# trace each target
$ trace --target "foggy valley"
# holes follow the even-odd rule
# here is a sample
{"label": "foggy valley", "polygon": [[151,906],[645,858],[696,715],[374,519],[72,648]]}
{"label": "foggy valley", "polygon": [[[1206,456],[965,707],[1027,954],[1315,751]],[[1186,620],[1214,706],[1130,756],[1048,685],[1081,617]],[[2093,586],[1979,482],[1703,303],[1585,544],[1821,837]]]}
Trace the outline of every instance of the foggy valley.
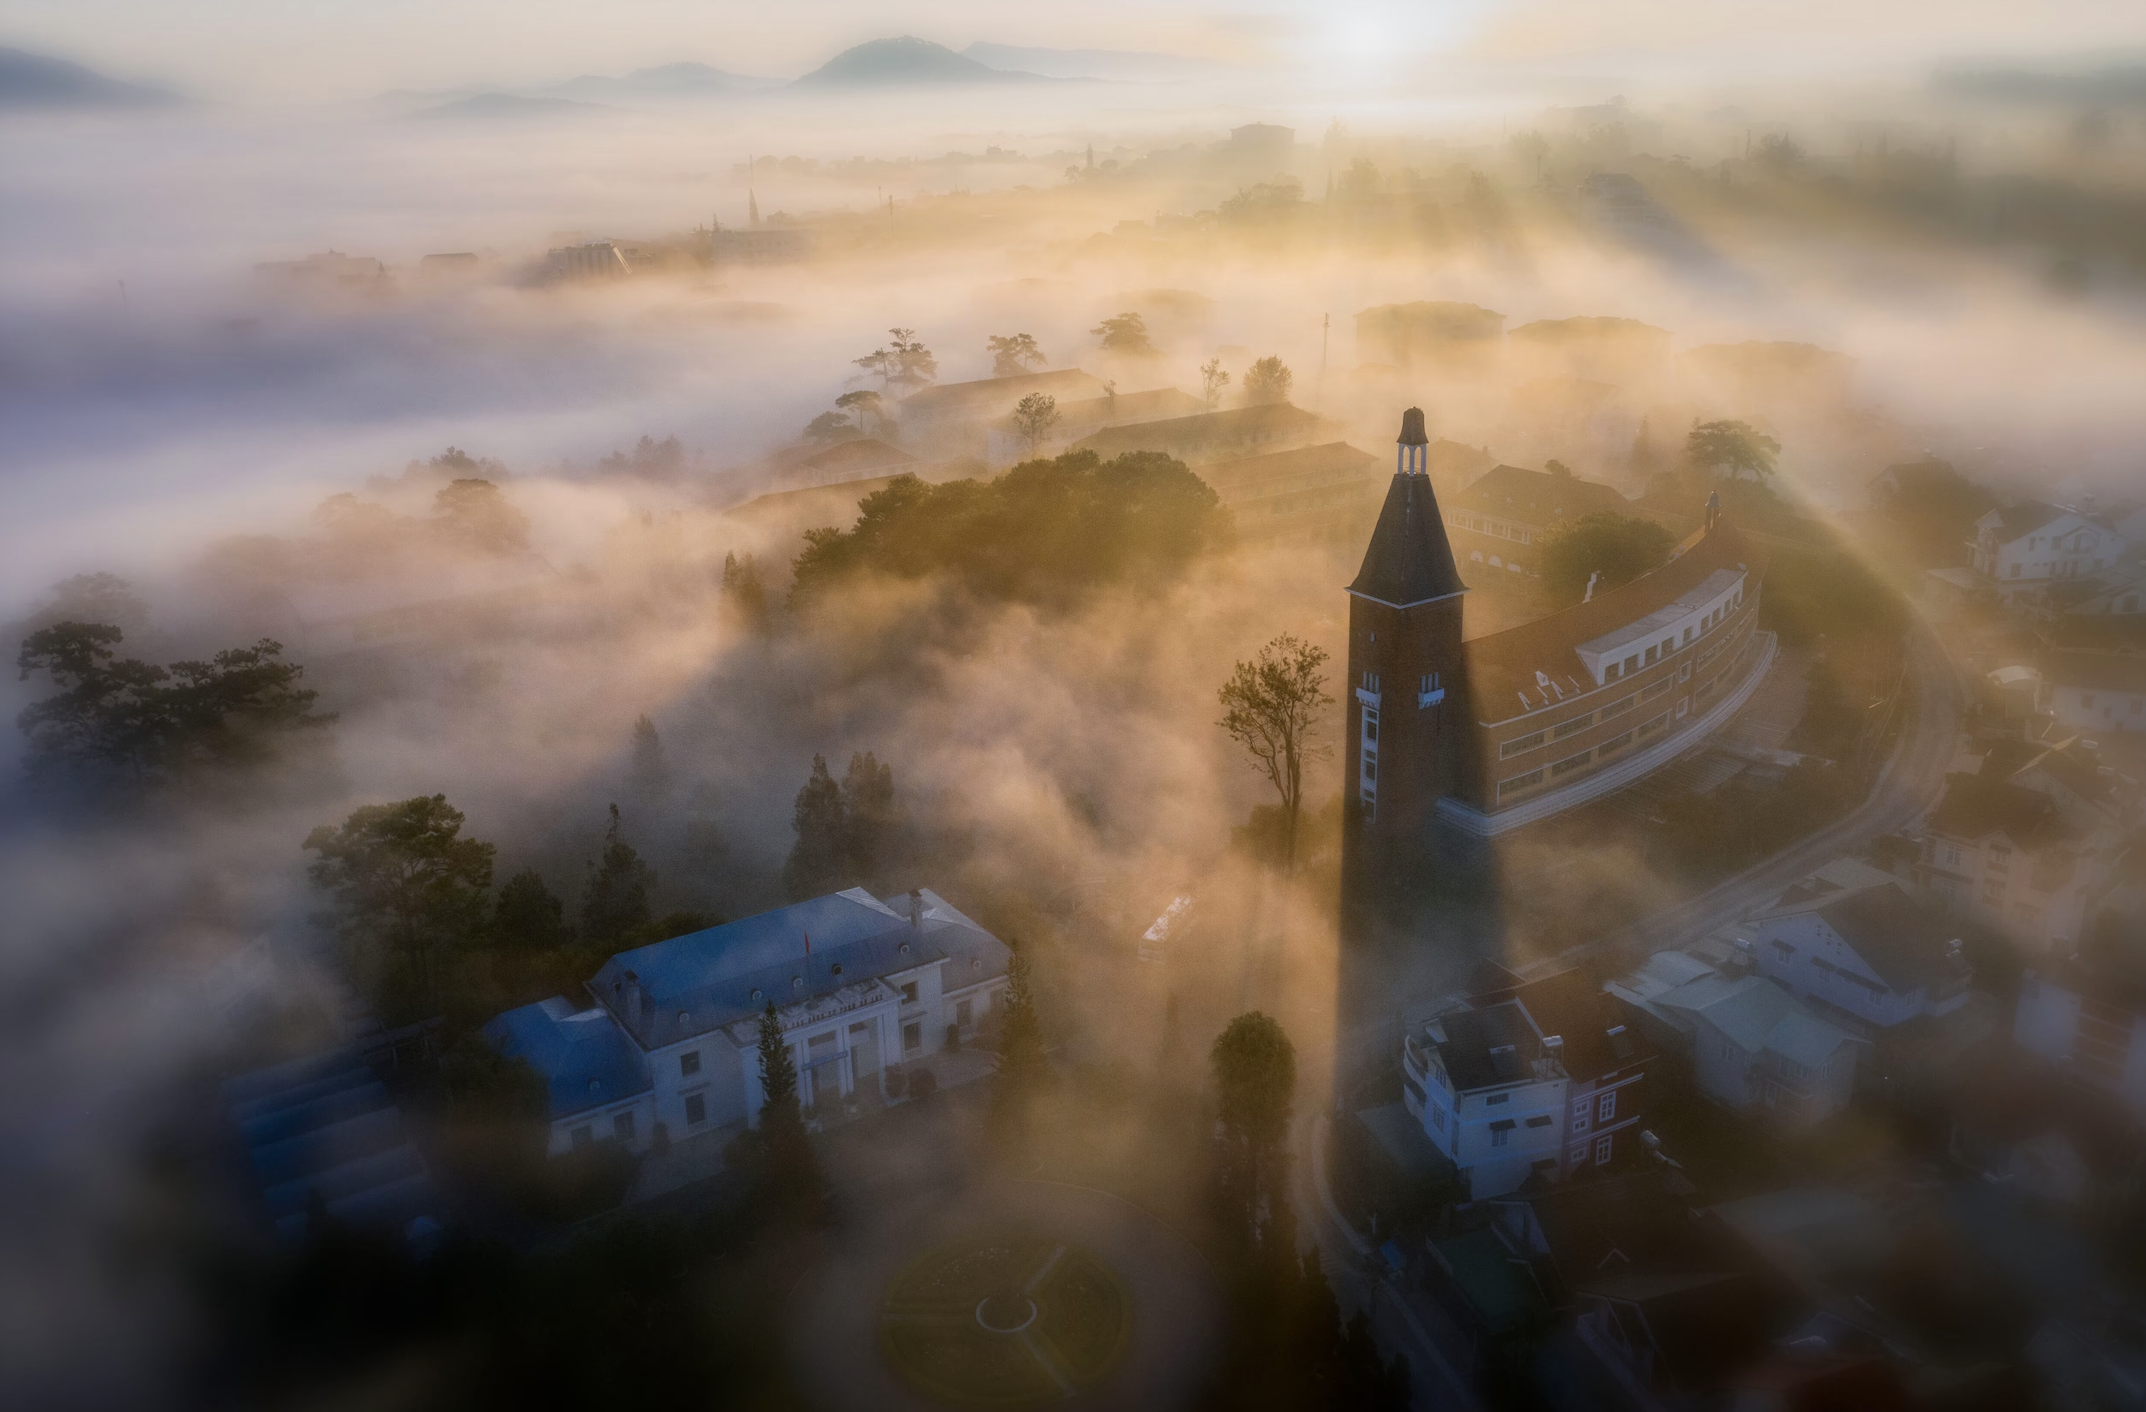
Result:
{"label": "foggy valley", "polygon": [[1,605],[19,654],[1,757],[0,1398],[20,1406],[472,1406],[695,1396],[729,1407],[2133,1407],[2146,1310],[2146,788],[2146,82],[2134,17],[2075,2],[2038,35],[2000,6],[1871,19],[1853,62],[1808,36],[1858,17],[1761,5],[1730,35],[1680,5],[1631,5],[1621,42],[1557,5],[1102,15],[1061,30],[978,15],[770,17],[719,54],[703,22],[650,3],[616,34],[547,8],[486,50],[496,9],[472,0],[437,21],[369,16],[347,43],[283,16],[226,50],[34,7],[0,34]]}

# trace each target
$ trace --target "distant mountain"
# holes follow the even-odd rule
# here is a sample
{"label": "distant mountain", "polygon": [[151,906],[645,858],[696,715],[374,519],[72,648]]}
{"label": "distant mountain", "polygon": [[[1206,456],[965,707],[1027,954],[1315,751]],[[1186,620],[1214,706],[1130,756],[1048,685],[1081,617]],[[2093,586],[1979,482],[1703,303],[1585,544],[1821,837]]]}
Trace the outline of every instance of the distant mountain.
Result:
{"label": "distant mountain", "polygon": [[546,89],[546,93],[574,97],[692,97],[725,96],[756,92],[781,86],[783,80],[734,74],[697,62],[679,62],[636,70],[622,77],[584,75]]}
{"label": "distant mountain", "polygon": [[0,109],[55,108],[111,108],[159,106],[182,102],[179,96],[166,90],[114,80],[75,63],[0,46]]}
{"label": "distant mountain", "polygon": [[906,36],[867,42],[840,53],[818,69],[796,80],[792,87],[870,87],[912,85],[942,85],[1040,81],[1040,75],[996,69],[938,44]]}
{"label": "distant mountain", "polygon": [[1227,67],[1214,61],[1161,53],[1091,49],[1059,49],[1005,45],[978,41],[967,46],[961,54],[993,68],[1021,70],[1047,77],[1066,79],[1084,78],[1129,81],[1152,81],[1185,78],[1226,71]]}
{"label": "distant mountain", "polygon": [[460,99],[410,114],[412,118],[433,119],[514,119],[607,111],[604,105],[547,97],[530,97],[509,93],[491,92]]}

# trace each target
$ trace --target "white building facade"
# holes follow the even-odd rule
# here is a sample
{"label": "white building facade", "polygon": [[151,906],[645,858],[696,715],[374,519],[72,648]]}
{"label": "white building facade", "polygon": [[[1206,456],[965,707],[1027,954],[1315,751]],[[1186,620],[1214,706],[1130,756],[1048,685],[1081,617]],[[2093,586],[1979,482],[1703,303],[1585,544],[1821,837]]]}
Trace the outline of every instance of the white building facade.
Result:
{"label": "white building facade", "polygon": [[660,1127],[672,1139],[755,1123],[764,1097],[760,1079],[759,1023],[770,1004],[798,1075],[798,1100],[809,1116],[903,1101],[927,1071],[935,1083],[955,1081],[955,1068],[935,1059],[986,1032],[1006,987],[1010,950],[935,894],[921,889],[891,907],[860,887],[613,956],[588,984],[596,1006],[577,1012],[561,996],[499,1016],[485,1030],[504,1054],[525,1059],[548,1081],[553,1097],[553,1152],[594,1141],[618,1140],[635,1152],[646,1150]]}

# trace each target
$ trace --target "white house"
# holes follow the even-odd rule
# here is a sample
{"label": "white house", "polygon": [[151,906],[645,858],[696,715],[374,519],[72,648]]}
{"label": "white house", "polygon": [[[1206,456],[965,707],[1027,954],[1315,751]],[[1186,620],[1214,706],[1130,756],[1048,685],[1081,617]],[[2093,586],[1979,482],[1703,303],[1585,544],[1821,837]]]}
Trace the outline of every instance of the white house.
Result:
{"label": "white house", "polygon": [[1989,511],[1976,524],[1976,537],[1970,543],[1973,569],[2009,601],[2022,593],[2055,583],[2095,577],[2121,558],[2126,545],[2116,527],[2103,519],[2044,502],[2030,501]]}
{"label": "white house", "polygon": [[2135,958],[2127,965],[2122,955],[2103,952],[2060,959],[2024,973],[2015,1019],[2014,1038],[2020,1047],[2062,1067],[2069,1077],[2111,1094],[2141,1119],[2146,1121],[2146,973]]}
{"label": "white house", "polygon": [[527,1060],[548,1083],[552,1100],[552,1153],[607,1137],[644,1151],[659,1125],[676,1137],[753,1123],[761,1104],[758,1021],[771,1002],[798,1073],[799,1101],[808,1109],[899,1100],[922,1070],[943,1081],[930,1059],[956,1038],[973,1038],[1006,986],[1009,948],[929,890],[914,891],[895,908],[856,888],[615,955],[587,985],[596,1005],[578,1011],[562,996],[504,1013],[484,1028],[501,1053]]}
{"label": "white house", "polygon": [[1682,1053],[1700,1090],[1716,1101],[1733,1108],[1762,1110],[1791,1123],[1817,1122],[1849,1103],[1858,1055],[1865,1042],[1817,1014],[1776,981],[1751,972],[1752,958],[1745,954],[1726,972],[1687,952],[1665,951],[1654,955],[1635,973],[1609,983],[1606,989],[1633,1009],[1649,1039],[1668,1052]]}
{"label": "white house", "polygon": [[2084,795],[2101,781],[2059,752],[2015,770],[1999,751],[1991,753],[1979,773],[1949,775],[1945,794],[1927,819],[1922,856],[1913,867],[1919,887],[1947,913],[2004,930],[2037,955],[2067,955],[2078,945],[2093,903],[2106,888],[2123,840],[2114,820],[2098,821],[2098,802]]}
{"label": "white house", "polygon": [[1761,973],[1776,980],[1801,999],[1814,1002],[1828,1019],[1848,1018],[1874,1028],[1886,1028],[1920,1016],[1948,1014],[1967,1003],[1969,972],[1955,935],[1936,918],[1917,906],[1899,885],[1890,881],[1845,888],[1818,876],[1790,888],[1773,908],[1750,920],[1753,953]]}
{"label": "white house", "polygon": [[2146,656],[2130,653],[2060,650],[2047,653],[2043,662],[2043,707],[2063,728],[2093,734],[2146,731]]}
{"label": "white house", "polygon": [[1510,1193],[1536,1174],[1550,1180],[1634,1156],[1636,1128],[1644,1112],[1643,1079],[1653,1048],[1627,1024],[1619,1006],[1582,971],[1573,970],[1530,983],[1497,988],[1468,997],[1403,1037],[1403,1101],[1440,1153],[1455,1164],[1473,1199]]}

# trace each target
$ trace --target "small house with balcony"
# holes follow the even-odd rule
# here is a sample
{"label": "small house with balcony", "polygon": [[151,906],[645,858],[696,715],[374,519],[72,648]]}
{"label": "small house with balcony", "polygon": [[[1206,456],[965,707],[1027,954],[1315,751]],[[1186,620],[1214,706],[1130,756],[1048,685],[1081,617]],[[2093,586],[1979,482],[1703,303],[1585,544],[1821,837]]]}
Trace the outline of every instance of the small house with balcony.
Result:
{"label": "small house with balcony", "polygon": [[1007,983],[1010,949],[933,892],[919,889],[891,905],[855,888],[614,955],[586,985],[592,1005],[580,1009],[561,996],[504,1013],[484,1029],[505,1056],[526,1060],[545,1081],[551,1098],[553,1154],[607,1138],[644,1152],[659,1127],[674,1138],[754,1124],[764,1098],[759,1075],[759,1024],[771,1004],[798,1073],[799,1102],[809,1111],[840,1112],[901,1100],[925,1071],[937,1085],[986,1071],[947,1063],[941,1056],[987,1027]]}
{"label": "small house with balcony", "polygon": [[1576,969],[1531,982],[1502,985],[1470,995],[1403,1036],[1403,1101],[1442,1156],[1453,1163],[1473,1200],[1513,1192],[1533,1176],[1551,1182],[1581,1170],[1612,1165],[1631,1156],[1644,1103],[1643,1079],[1653,1050],[1587,974]]}

